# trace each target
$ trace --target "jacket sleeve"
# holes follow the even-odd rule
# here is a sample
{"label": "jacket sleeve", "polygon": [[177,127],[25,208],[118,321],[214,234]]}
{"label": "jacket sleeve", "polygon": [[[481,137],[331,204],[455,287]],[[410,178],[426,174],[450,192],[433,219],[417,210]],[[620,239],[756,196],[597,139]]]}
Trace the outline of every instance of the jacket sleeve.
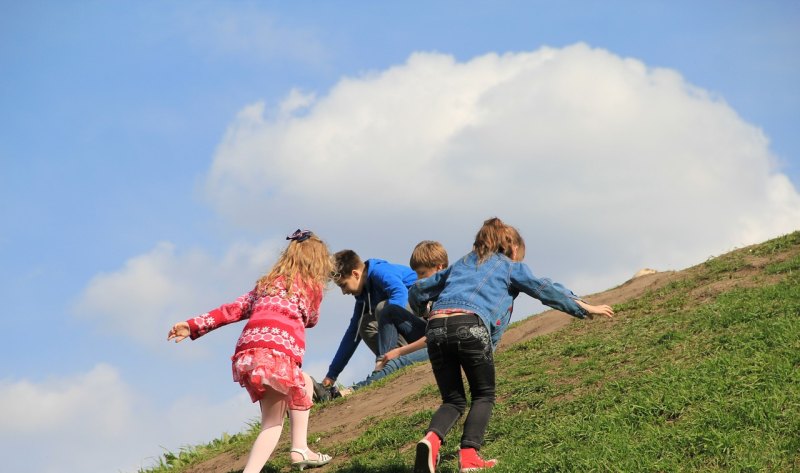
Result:
{"label": "jacket sleeve", "polygon": [[239,297],[232,303],[223,305],[218,308],[206,313],[187,320],[190,328],[190,338],[193,340],[215,329],[234,322],[249,318],[252,312],[253,304],[257,297],[254,288],[252,291]]}
{"label": "jacket sleeve", "polygon": [[544,304],[550,307],[567,313],[581,319],[585,317],[586,313],[574,300],[580,299],[571,291],[560,284],[552,281],[546,278],[538,278],[533,275],[528,266],[523,263],[513,263],[510,277],[512,287],[533,297],[539,300]]}
{"label": "jacket sleeve", "polygon": [[341,340],[336,353],[329,367],[326,377],[335,380],[346,366],[357,348],[361,338],[358,332],[359,324],[364,302],[362,301],[356,301],[353,314],[349,324]]}
{"label": "jacket sleeve", "polygon": [[377,266],[374,273],[371,276],[371,283],[380,288],[387,296],[387,304],[393,304],[402,307],[406,306],[408,299],[408,290],[400,274],[392,271],[384,270],[381,266]]}
{"label": "jacket sleeve", "polygon": [[452,266],[444,270],[438,272],[427,278],[419,280],[409,289],[408,296],[408,302],[413,312],[420,316],[424,314],[427,308],[427,303],[438,298],[443,289]]}

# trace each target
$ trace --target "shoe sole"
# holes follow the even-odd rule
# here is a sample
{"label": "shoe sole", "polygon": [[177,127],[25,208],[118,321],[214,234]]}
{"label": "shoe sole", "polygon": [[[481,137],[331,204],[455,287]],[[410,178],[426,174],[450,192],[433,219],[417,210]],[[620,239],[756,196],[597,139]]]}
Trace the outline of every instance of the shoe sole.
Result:
{"label": "shoe sole", "polygon": [[487,470],[492,468],[496,466],[496,462],[495,464],[489,466],[479,467],[461,468],[460,463],[459,466],[459,472],[462,473],[473,473]]}
{"label": "shoe sole", "polygon": [[493,468],[493,467],[497,466],[497,459],[492,459],[484,462],[491,462],[495,462],[489,466],[477,467],[462,467],[460,457],[458,460],[458,468],[460,473],[473,473],[482,471]]}
{"label": "shoe sole", "polygon": [[432,462],[431,454],[432,450],[430,443],[424,439],[417,443],[414,469],[414,473],[435,473],[435,466]]}

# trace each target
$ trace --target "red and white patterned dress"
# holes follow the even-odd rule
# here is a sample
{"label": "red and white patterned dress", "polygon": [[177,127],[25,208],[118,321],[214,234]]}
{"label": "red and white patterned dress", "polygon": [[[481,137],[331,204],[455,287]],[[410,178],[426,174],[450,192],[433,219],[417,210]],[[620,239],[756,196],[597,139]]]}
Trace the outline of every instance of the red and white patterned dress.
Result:
{"label": "red and white patterned dress", "polygon": [[260,400],[268,387],[286,395],[290,410],[310,410],[312,403],[306,393],[301,367],[305,350],[305,328],[317,325],[322,297],[322,287],[312,288],[297,281],[293,284],[293,294],[289,296],[282,278],[278,278],[271,286],[259,292],[254,289],[238,298],[233,302],[188,320],[191,332],[190,336],[193,340],[219,327],[244,319],[249,319],[240,336],[232,360],[233,378],[247,390],[253,402]]}

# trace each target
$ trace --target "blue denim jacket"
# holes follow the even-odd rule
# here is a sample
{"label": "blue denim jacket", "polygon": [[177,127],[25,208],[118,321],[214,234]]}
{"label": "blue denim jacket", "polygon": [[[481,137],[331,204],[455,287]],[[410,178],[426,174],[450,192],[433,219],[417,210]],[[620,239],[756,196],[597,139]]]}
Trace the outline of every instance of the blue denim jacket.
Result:
{"label": "blue denim jacket", "polygon": [[586,312],[574,301],[579,298],[571,291],[563,286],[548,279],[535,277],[525,263],[515,262],[504,255],[497,253],[492,255],[482,263],[478,265],[476,253],[470,252],[448,268],[437,273],[428,278],[417,281],[409,290],[409,304],[416,313],[421,313],[428,301],[434,301],[431,311],[446,309],[459,309],[477,314],[488,328],[495,346],[509,323],[514,299],[522,291],[551,307],[579,318],[585,318]]}

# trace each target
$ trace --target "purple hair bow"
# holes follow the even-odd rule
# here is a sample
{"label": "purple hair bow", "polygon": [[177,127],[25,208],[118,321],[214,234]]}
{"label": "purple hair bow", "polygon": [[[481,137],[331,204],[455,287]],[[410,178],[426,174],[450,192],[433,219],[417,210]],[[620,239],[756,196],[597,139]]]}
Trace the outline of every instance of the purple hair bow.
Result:
{"label": "purple hair bow", "polygon": [[309,230],[302,230],[298,229],[293,233],[285,238],[288,240],[293,240],[298,242],[302,242],[310,238],[313,233]]}

